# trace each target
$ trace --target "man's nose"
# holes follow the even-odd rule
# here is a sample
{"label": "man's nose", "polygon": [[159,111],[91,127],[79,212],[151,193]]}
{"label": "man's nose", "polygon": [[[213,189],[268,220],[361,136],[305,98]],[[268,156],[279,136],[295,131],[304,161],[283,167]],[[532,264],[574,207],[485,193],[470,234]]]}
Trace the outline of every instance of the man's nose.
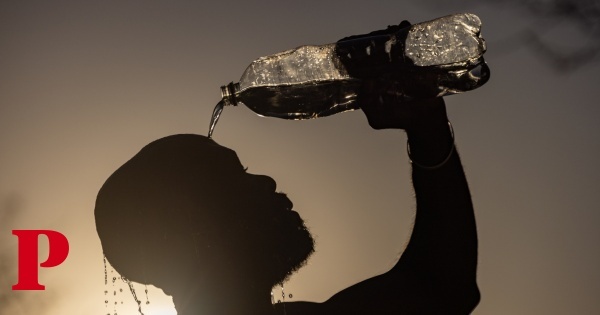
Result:
{"label": "man's nose", "polygon": [[275,180],[268,176],[264,175],[258,175],[250,174],[251,177],[252,175],[252,185],[253,185],[258,189],[264,190],[268,192],[275,192],[277,186]]}

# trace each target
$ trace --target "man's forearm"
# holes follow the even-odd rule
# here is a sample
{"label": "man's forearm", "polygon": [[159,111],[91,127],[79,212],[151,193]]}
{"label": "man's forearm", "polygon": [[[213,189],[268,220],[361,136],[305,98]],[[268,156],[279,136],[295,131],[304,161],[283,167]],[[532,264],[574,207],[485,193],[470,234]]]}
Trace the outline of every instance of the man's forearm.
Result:
{"label": "man's forearm", "polygon": [[437,296],[428,296],[434,302],[445,304],[447,314],[451,314],[450,307],[460,313],[468,313],[478,303],[479,295],[476,282],[477,248],[477,236],[472,202],[468,186],[458,153],[454,147],[453,136],[444,111],[434,111],[422,125],[412,127],[407,133],[410,146],[410,157],[413,162],[412,176],[417,205],[417,211],[413,231],[408,245],[397,267],[405,273],[413,274],[409,278],[423,290]]}

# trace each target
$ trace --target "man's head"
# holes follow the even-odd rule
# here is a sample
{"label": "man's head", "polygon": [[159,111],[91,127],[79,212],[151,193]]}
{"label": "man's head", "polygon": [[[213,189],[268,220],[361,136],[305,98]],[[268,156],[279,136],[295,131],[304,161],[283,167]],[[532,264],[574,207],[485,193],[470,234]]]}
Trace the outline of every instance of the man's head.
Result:
{"label": "man's head", "polygon": [[292,204],[284,194],[276,193],[276,184],[270,177],[248,174],[233,151],[219,145],[212,140],[198,135],[174,135],[152,142],[121,167],[105,182],[97,197],[95,212],[97,230],[107,259],[123,276],[133,281],[156,285],[175,297],[179,294],[193,290],[199,294],[216,295],[231,288],[235,282],[245,282],[258,289],[270,288],[301,266],[313,251],[313,241],[298,214],[291,210]]}

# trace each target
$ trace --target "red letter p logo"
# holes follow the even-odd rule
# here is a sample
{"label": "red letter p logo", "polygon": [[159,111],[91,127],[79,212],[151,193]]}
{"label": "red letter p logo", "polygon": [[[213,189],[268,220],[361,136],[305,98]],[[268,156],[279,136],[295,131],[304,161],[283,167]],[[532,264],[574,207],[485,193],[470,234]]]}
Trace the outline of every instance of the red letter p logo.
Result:
{"label": "red letter p logo", "polygon": [[48,240],[48,258],[43,262],[39,266],[47,268],[56,266],[62,263],[67,257],[69,250],[69,246],[67,238],[62,234],[58,232],[50,230],[13,230],[12,234],[18,236],[18,283],[12,286],[12,290],[45,290],[45,286],[38,284],[38,236],[42,234],[47,236]]}

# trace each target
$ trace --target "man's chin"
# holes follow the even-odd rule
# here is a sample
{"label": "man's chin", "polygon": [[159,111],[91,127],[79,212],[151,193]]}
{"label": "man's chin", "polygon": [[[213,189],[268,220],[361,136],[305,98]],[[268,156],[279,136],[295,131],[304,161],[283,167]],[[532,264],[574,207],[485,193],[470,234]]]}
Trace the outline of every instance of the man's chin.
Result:
{"label": "man's chin", "polygon": [[314,241],[311,235],[307,229],[304,228],[296,231],[298,232],[295,236],[293,242],[291,239],[288,245],[284,247],[285,249],[278,255],[276,261],[281,264],[278,269],[280,270],[280,274],[276,283],[280,283],[285,281],[295,272],[305,265],[310,257],[314,252]]}

